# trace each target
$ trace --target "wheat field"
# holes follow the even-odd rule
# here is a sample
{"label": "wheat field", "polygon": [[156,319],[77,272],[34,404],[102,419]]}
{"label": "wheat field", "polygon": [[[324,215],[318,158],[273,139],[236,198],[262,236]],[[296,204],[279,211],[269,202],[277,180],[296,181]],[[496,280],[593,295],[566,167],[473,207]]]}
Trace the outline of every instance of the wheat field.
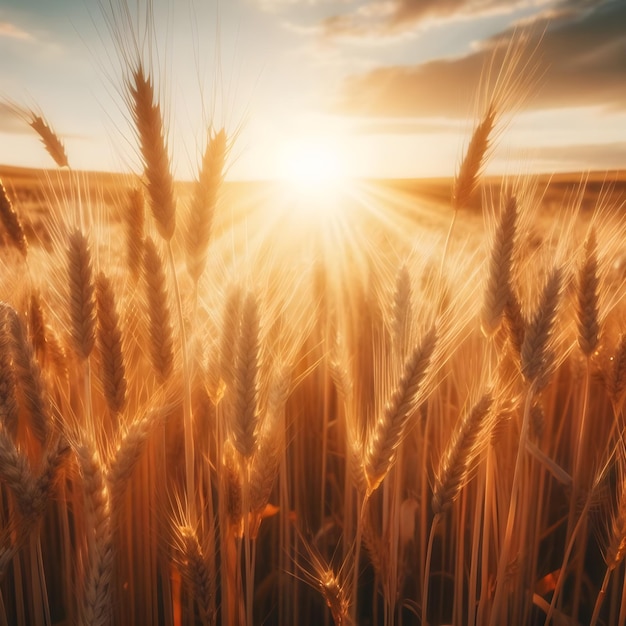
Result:
{"label": "wheat field", "polygon": [[326,219],[276,206],[281,184],[225,183],[237,131],[210,125],[195,182],[179,183],[172,174],[167,131],[153,67],[137,48],[121,49],[123,95],[142,169],[123,175],[90,174],[72,169],[63,141],[42,114],[14,105],[58,167],[44,172],[1,167],[0,217],[0,626],[85,625],[379,625],[626,624],[626,440],[623,408],[626,391],[626,347],[624,177],[620,171],[575,177],[482,178],[482,172],[507,99],[496,88],[479,114],[453,181],[358,183],[378,211],[363,212],[349,202]]}

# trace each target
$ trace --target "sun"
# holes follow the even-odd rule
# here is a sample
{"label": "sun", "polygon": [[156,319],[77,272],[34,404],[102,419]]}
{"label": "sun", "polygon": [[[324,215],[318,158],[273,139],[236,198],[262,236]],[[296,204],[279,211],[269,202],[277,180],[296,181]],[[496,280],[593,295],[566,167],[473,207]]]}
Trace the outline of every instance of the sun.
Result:
{"label": "sun", "polygon": [[279,151],[279,178],[294,187],[299,188],[304,191],[325,189],[335,187],[341,180],[346,178],[345,164],[341,157],[341,150],[338,143],[327,137],[302,137],[287,140]]}

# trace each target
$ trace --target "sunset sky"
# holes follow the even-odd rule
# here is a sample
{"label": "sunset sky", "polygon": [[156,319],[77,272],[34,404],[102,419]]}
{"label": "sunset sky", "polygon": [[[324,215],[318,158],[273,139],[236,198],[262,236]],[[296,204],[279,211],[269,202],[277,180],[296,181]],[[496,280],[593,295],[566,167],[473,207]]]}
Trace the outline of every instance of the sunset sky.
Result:
{"label": "sunset sky", "polygon": [[[494,173],[626,169],[626,1],[617,0],[224,0],[155,0],[154,62],[160,81],[177,177],[192,177],[208,120],[236,135],[229,175],[231,179],[283,177],[305,146],[345,175],[363,177],[452,176],[467,141],[480,100],[479,81],[495,47],[531,22],[526,50],[534,50],[534,78],[512,81],[511,113],[507,113],[488,168]],[[119,56],[104,18],[120,0],[0,0],[0,97],[41,111],[65,140],[70,161],[74,168],[119,170],[135,167],[134,143],[124,102]],[[42,167],[53,165],[29,127],[4,106],[0,108],[0,164]],[[138,2],[128,0],[133,16]]]}

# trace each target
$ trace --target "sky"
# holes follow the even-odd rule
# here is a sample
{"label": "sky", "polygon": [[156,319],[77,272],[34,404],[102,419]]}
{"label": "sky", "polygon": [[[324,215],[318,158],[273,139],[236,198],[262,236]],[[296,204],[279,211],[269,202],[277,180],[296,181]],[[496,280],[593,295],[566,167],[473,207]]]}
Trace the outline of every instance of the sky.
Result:
{"label": "sky", "polygon": [[[14,113],[14,104],[41,112],[65,142],[71,166],[78,169],[137,171],[138,160],[124,80],[128,66],[122,62],[133,32],[139,32],[145,61],[149,60],[160,95],[175,176],[192,178],[209,129],[225,127],[232,140],[228,177],[235,180],[290,176],[300,159],[317,159],[346,176],[379,178],[449,176],[455,172],[476,121],[495,97],[501,112],[487,172],[506,174],[623,169],[626,163],[626,0],[199,0],[0,0],[0,155],[0,164],[39,167],[53,166],[26,122]],[[146,20],[151,24],[149,37],[143,36]]]}

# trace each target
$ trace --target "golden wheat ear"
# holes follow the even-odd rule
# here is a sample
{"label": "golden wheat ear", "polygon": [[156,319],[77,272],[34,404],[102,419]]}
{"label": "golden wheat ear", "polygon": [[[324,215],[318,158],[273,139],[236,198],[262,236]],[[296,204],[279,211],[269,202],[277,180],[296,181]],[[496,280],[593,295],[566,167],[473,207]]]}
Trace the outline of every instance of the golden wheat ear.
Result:
{"label": "golden wheat ear", "polygon": [[432,508],[435,515],[441,514],[451,507],[471,475],[476,461],[479,457],[480,453],[489,442],[490,438],[488,431],[494,400],[492,392],[486,392],[461,418],[455,428],[448,444],[441,457],[435,476],[432,500]]}
{"label": "golden wheat ear", "polygon": [[216,622],[216,617],[214,609],[215,577],[211,571],[209,554],[211,546],[200,542],[197,531],[187,522],[179,523],[172,521],[172,548],[174,565],[176,566],[195,601],[202,626],[213,626]]}
{"label": "golden wheat ear", "polygon": [[74,349],[79,358],[87,360],[95,344],[96,324],[96,313],[95,290],[93,276],[91,250],[87,236],[81,230],[77,229],[70,234],[67,255],[69,292],[70,330]]}
{"label": "golden wheat ear", "polygon": [[58,167],[65,167],[69,168],[69,164],[64,145],[60,138],[41,115],[36,114],[34,111],[30,111],[30,120],[29,124],[39,136],[46,150]]}
{"label": "golden wheat ear", "polygon": [[88,535],[89,563],[83,590],[81,623],[92,626],[109,626],[111,617],[111,589],[113,581],[113,543],[109,489],[105,477],[105,468],[93,441],[86,440],[75,445],[74,449],[82,475],[87,523],[86,531]]}
{"label": "golden wheat ear", "polygon": [[148,237],[145,242],[144,255],[144,272],[146,287],[147,312],[149,320],[150,354],[153,367],[161,383],[165,383],[172,373],[174,363],[173,332],[170,317],[166,280],[162,259],[153,240]]}
{"label": "golden wheat ear", "polygon": [[433,326],[409,354],[404,363],[402,374],[394,390],[375,424],[368,434],[363,466],[370,494],[376,490],[395,461],[397,450],[403,439],[408,421],[421,397],[420,392],[424,381],[430,368],[431,360],[438,340],[437,329]]}
{"label": "golden wheat ear", "polygon": [[194,188],[186,231],[186,249],[187,269],[193,281],[197,283],[205,269],[208,247],[210,242],[215,211],[221,187],[222,187],[227,150],[226,130],[222,129],[216,133],[212,133],[207,144],[199,174]]}
{"label": "golden wheat ear", "polygon": [[128,86],[132,108],[132,113],[140,146],[146,181],[146,188],[150,202],[150,207],[159,233],[164,240],[169,241],[173,238],[176,225],[176,204],[173,178],[171,173],[170,160],[163,127],[163,121],[160,106],[155,97],[154,86],[151,78],[146,72],[141,61],[132,73]]}
{"label": "golden wheat ear", "polygon": [[510,296],[511,288],[511,272],[515,243],[517,219],[517,199],[512,195],[506,201],[494,234],[488,269],[488,280],[482,312],[482,330],[488,336],[493,336],[498,330]]}
{"label": "golden wheat ear", "polygon": [[138,187],[130,190],[126,208],[123,212],[126,236],[126,245],[127,265],[133,280],[137,281],[140,277],[143,262],[144,246],[145,206],[143,190]]}
{"label": "golden wheat ear", "polygon": [[125,364],[122,345],[122,337],[112,284],[110,280],[104,273],[100,272],[95,280],[97,310],[98,330],[97,334],[102,375],[101,375],[105,398],[108,406],[112,413],[116,414],[122,411],[126,403],[127,385]]}
{"label": "golden wheat ear", "polygon": [[0,181],[0,219],[7,233],[12,244],[26,257],[28,252],[28,245],[22,224],[20,219],[12,204],[7,192],[1,180]]}

